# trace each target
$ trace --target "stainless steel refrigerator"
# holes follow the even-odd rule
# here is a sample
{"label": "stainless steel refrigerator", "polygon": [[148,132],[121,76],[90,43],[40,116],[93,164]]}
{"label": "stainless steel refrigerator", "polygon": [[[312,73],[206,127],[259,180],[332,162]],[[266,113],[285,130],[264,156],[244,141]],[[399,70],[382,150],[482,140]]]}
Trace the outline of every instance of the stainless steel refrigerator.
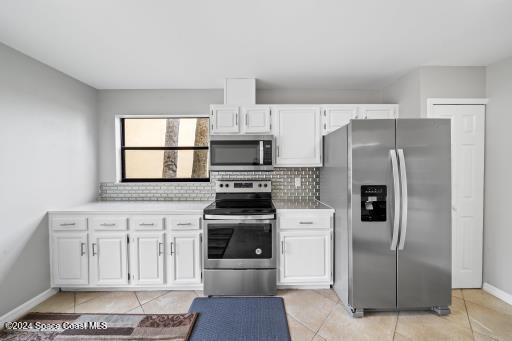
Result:
{"label": "stainless steel refrigerator", "polygon": [[352,314],[357,317],[363,316],[364,310],[403,310],[430,309],[440,314],[448,314],[451,301],[451,145],[450,119],[381,119],[377,120],[356,120],[324,137],[324,166],[321,170],[321,200],[335,208],[335,224],[334,289]]}

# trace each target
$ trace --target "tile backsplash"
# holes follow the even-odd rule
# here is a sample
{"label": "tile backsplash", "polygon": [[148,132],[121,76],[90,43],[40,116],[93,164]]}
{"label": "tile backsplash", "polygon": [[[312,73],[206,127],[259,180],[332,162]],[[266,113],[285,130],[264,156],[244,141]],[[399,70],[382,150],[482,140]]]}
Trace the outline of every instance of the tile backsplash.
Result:
{"label": "tile backsplash", "polygon": [[[210,176],[211,182],[191,182],[161,183],[117,183],[111,182],[105,183],[101,183],[99,189],[99,200],[107,201],[126,200],[144,201],[149,200],[213,200],[215,195],[214,188],[214,184],[215,180],[224,179],[268,179],[272,180],[272,195],[274,199],[319,199],[320,193],[320,173],[319,168],[274,168],[273,172],[210,172]],[[302,183],[297,188],[295,185],[295,178],[300,177]]]}

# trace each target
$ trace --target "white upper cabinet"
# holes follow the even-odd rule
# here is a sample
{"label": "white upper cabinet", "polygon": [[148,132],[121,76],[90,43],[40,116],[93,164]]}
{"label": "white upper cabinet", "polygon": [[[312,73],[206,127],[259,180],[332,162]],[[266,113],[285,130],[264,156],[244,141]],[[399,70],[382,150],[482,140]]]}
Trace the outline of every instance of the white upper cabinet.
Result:
{"label": "white upper cabinet", "polygon": [[360,105],[359,112],[359,118],[370,119],[393,119],[398,118],[398,105],[394,104],[369,104],[367,105]]}
{"label": "white upper cabinet", "polygon": [[360,117],[358,115],[359,111],[358,105],[347,104],[349,105],[334,105],[324,106],[322,109],[322,134],[325,135],[349,123],[351,119],[356,119]]}
{"label": "white upper cabinet", "polygon": [[128,270],[127,237],[127,233],[93,233],[90,251],[91,257],[91,263],[92,280],[94,285],[101,286],[125,285],[128,284]]}
{"label": "white upper cabinet", "polygon": [[270,107],[266,105],[237,106],[219,105],[211,105],[210,112],[211,133],[216,134],[271,134],[271,114]]}
{"label": "white upper cabinet", "polygon": [[87,233],[83,232],[55,232],[52,236],[52,248],[51,246],[52,258],[53,284],[65,286],[88,285],[88,254]]}
{"label": "white upper cabinet", "polygon": [[211,134],[235,133],[239,133],[239,119],[240,111],[238,106],[212,105],[210,109],[210,116]]}
{"label": "white upper cabinet", "polygon": [[130,234],[131,254],[130,265],[133,282],[138,285],[156,285],[164,283],[164,232],[140,232]]}
{"label": "white upper cabinet", "polygon": [[282,105],[282,106],[272,106],[272,116],[274,123],[274,131],[276,147],[276,153],[275,166],[282,167],[320,167],[322,164],[322,146],[321,123],[320,107],[310,106],[302,106],[298,105],[294,106]]}
{"label": "white upper cabinet", "polygon": [[243,125],[242,132],[248,133],[271,134],[271,112],[269,106],[261,105],[256,105],[254,106],[242,107]]}

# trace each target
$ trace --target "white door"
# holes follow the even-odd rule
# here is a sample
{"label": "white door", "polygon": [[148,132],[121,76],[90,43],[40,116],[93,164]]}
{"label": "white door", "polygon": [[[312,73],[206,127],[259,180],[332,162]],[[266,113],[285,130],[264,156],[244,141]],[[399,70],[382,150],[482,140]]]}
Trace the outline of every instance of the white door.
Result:
{"label": "white door", "polygon": [[322,150],[322,143],[320,107],[286,106],[277,106],[272,108],[272,115],[275,122],[276,156],[275,166],[288,167],[320,167],[322,164],[321,156]]}
{"label": "white door", "polygon": [[482,284],[483,232],[483,197],[484,163],[485,113],[485,105],[434,105],[429,117],[448,118],[452,119],[452,287],[457,288],[480,288]]}
{"label": "white door", "polygon": [[130,236],[131,251],[130,266],[130,271],[133,282],[139,285],[160,285],[164,283],[164,234],[161,232],[143,232],[139,233],[132,233]]}
{"label": "white door", "polygon": [[322,109],[322,134],[326,135],[345,125],[349,123],[351,119],[355,119],[358,118],[358,105],[333,105],[331,106],[327,106]]}
{"label": "white door", "polygon": [[222,106],[211,106],[210,114],[211,128],[211,134],[234,133],[239,133],[239,108],[236,106]]}
{"label": "white door", "polygon": [[170,235],[169,252],[169,282],[171,285],[190,284],[200,284],[202,279],[201,272],[201,252],[200,248],[201,244],[201,234],[197,232],[192,233],[174,233]]}
{"label": "white door", "polygon": [[88,256],[87,233],[65,232],[55,232],[52,236],[52,259],[53,285],[88,285]]}
{"label": "white door", "polygon": [[331,231],[315,231],[311,232],[297,231],[280,232],[280,283],[297,283],[320,282],[329,283],[331,278]]}
{"label": "white door", "polygon": [[359,107],[360,113],[359,118],[370,119],[391,119],[398,118],[398,105],[394,104],[372,104],[368,105],[363,105]]}
{"label": "white door", "polygon": [[128,272],[127,237],[127,233],[118,233],[101,233],[93,234],[90,251],[91,260],[92,283],[98,286],[107,285],[124,285],[128,284]]}
{"label": "white door", "polygon": [[269,134],[271,131],[271,115],[269,106],[259,105],[261,106],[254,106],[246,107],[242,108],[243,118],[243,132],[248,133],[252,133]]}

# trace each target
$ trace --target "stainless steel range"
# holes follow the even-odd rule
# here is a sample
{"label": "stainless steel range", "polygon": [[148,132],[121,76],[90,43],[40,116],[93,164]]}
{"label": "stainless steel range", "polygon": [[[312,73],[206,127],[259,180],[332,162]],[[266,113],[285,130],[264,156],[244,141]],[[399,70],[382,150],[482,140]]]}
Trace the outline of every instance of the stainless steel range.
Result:
{"label": "stainless steel range", "polygon": [[204,209],[204,293],[209,296],[216,295],[253,295],[257,296],[272,295],[276,294],[276,211],[271,199],[271,181],[256,180],[225,181],[221,180],[216,182],[216,200],[210,205]]}

